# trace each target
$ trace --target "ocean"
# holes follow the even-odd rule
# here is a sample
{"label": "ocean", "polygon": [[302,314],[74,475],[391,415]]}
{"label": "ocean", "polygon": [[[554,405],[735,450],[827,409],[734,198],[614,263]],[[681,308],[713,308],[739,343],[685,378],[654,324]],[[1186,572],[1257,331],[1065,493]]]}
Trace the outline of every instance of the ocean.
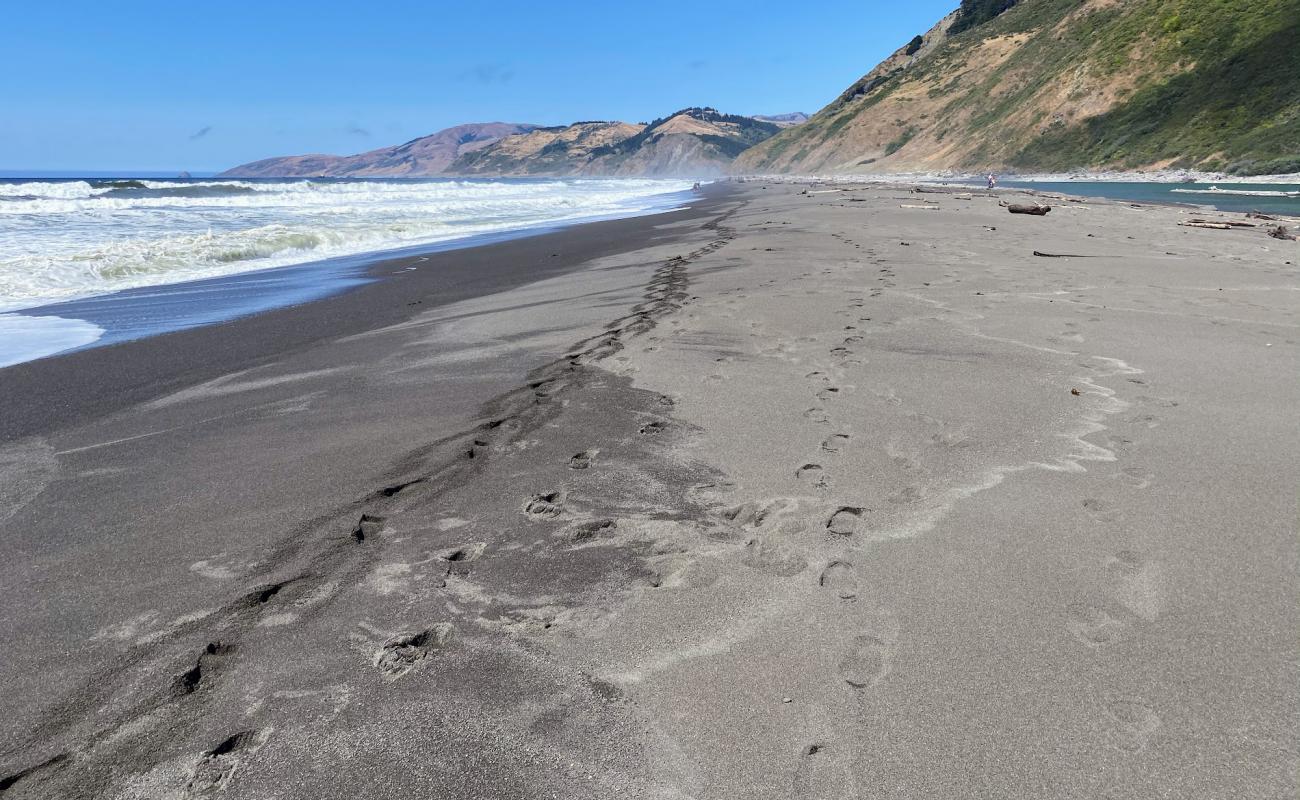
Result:
{"label": "ocean", "polygon": [[[0,347],[0,367],[71,349],[217,321],[279,305],[302,302],[359,282],[363,256],[450,244],[585,221],[652,213],[681,205],[692,183],[683,180],[537,179],[450,180],[446,179],[290,179],[268,180],[98,178],[88,179],[24,179],[0,180],[0,313]],[[155,298],[166,296],[174,284],[233,276],[246,291],[220,293],[226,305],[188,303],[181,311],[115,330],[69,313],[88,308],[103,309],[115,296],[137,296],[149,286]],[[289,272],[273,269],[312,264]]]}

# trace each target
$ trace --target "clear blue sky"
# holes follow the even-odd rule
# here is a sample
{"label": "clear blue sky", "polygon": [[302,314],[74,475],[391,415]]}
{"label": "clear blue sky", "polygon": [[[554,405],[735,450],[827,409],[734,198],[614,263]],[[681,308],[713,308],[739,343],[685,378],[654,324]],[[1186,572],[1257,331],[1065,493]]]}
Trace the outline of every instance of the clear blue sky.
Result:
{"label": "clear blue sky", "polygon": [[462,122],[503,121],[560,124],[582,119],[649,120],[688,105],[710,105],[731,113],[814,112],[912,36],[925,31],[959,0],[783,0],[647,0],[643,2],[534,0],[384,2],[181,0],[160,1],[5,0],[0,42],[0,170],[215,170],[266,156],[310,152],[351,153],[397,143]]}

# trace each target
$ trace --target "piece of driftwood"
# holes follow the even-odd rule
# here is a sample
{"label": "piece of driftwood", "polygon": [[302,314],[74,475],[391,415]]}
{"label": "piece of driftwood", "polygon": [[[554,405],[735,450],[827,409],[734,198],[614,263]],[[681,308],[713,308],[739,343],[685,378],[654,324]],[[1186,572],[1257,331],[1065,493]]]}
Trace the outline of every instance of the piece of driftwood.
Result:
{"label": "piece of driftwood", "polygon": [[1268,235],[1273,238],[1281,240],[1296,241],[1297,237],[1289,233],[1288,229],[1284,225],[1279,225],[1276,227],[1268,230]]}
{"label": "piece of driftwood", "polygon": [[1226,223],[1195,221],[1183,221],[1179,223],[1179,226],[1221,230],[1231,230],[1233,226]]}
{"label": "piece of driftwood", "polygon": [[1058,254],[1043,252],[1035,250],[1032,254],[1037,257],[1050,258],[1087,258],[1098,257],[1100,256],[1073,254]]}
{"label": "piece of driftwood", "polygon": [[1007,207],[1010,213],[1039,216],[1045,216],[1052,210],[1052,206],[1010,204]]}
{"label": "piece of driftwood", "polygon": [[1193,223],[1216,224],[1225,225],[1231,227],[1239,227],[1250,228],[1259,227],[1253,223],[1238,222],[1227,220],[1215,220],[1191,219],[1187,221]]}
{"label": "piece of driftwood", "polygon": [[1278,221],[1277,217],[1258,212],[1248,212],[1245,217],[1250,218],[1269,221]]}
{"label": "piece of driftwood", "polygon": [[905,209],[928,210],[940,210],[940,207],[936,205],[925,205],[903,204],[899,207]]}

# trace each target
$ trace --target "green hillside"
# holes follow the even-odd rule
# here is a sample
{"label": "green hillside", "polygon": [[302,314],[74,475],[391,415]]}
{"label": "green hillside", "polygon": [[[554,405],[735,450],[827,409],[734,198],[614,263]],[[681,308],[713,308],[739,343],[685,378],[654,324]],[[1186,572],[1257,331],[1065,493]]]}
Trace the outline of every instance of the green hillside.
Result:
{"label": "green hillside", "polygon": [[926,34],[922,47],[912,40],[801,127],[786,130],[742,155],[736,166],[741,171],[827,172],[988,169],[1055,170],[1154,167],[1224,169],[1244,174],[1300,170],[1300,0],[965,0],[959,10]]}

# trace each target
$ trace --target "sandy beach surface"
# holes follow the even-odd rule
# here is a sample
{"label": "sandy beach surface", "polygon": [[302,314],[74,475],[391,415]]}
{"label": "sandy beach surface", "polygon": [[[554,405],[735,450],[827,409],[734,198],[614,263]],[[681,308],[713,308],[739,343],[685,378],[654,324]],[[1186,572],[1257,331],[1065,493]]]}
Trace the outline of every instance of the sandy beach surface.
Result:
{"label": "sandy beach surface", "polygon": [[690,209],[377,266],[389,278],[316,304],[0,370],[0,688],[0,797],[9,798],[800,798],[1291,798],[1300,770],[1300,547],[1296,533],[1300,440],[1300,243],[1269,238],[1261,227],[1220,230],[1180,226],[1189,219],[1248,221],[1243,215],[1059,198],[1048,217],[1012,216],[984,191],[752,183],[714,187]]}

